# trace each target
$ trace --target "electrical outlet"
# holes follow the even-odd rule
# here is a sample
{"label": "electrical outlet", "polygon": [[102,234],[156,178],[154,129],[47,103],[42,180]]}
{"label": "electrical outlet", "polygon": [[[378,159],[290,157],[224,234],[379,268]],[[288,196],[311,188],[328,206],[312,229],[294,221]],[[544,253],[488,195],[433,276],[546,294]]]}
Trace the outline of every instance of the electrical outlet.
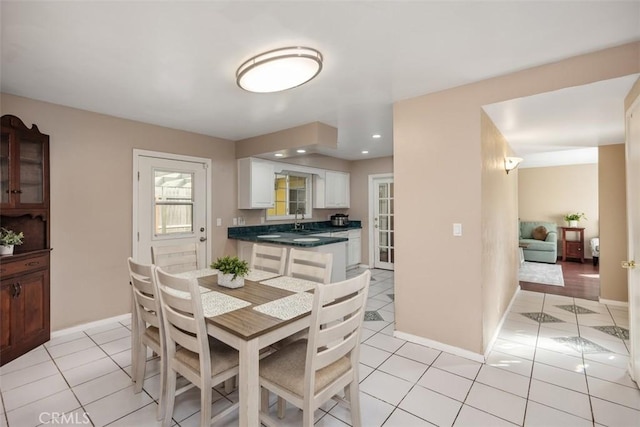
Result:
{"label": "electrical outlet", "polygon": [[241,216],[239,217],[238,218],[238,225],[244,226],[245,224],[245,218]]}
{"label": "electrical outlet", "polygon": [[460,223],[453,223],[453,236],[460,237],[458,236],[462,236],[462,224]]}
{"label": "electrical outlet", "polygon": [[222,220],[221,218],[217,218],[216,221],[216,226],[222,226]]}
{"label": "electrical outlet", "polygon": [[238,224],[238,220],[235,216],[233,219],[232,217],[232,224],[233,226],[237,226]]}

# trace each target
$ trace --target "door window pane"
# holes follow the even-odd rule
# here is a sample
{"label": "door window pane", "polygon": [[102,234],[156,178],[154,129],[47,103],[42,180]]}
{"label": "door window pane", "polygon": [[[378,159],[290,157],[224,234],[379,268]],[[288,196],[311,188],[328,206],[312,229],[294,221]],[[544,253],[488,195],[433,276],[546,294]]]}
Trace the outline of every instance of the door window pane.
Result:
{"label": "door window pane", "polygon": [[154,201],[155,205],[154,228],[154,232],[156,236],[169,234],[186,233],[193,233],[193,204],[194,204],[192,187],[194,178],[192,173],[188,173],[158,170],[154,170],[154,182],[155,194]]}

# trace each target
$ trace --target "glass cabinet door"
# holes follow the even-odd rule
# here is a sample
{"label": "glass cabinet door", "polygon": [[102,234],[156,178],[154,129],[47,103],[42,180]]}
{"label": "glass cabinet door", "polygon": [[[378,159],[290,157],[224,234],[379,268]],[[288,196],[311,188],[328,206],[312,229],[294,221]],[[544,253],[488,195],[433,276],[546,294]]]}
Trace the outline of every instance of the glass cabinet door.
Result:
{"label": "glass cabinet door", "polygon": [[10,133],[3,131],[1,135],[0,150],[0,204],[4,205],[8,205],[10,201],[10,152],[9,147]]}
{"label": "glass cabinet door", "polygon": [[20,143],[18,154],[19,154],[19,180],[20,184],[19,193],[19,200],[22,205],[27,204],[31,205],[36,204],[42,204],[44,201],[44,160],[43,145],[41,141],[23,139]]}

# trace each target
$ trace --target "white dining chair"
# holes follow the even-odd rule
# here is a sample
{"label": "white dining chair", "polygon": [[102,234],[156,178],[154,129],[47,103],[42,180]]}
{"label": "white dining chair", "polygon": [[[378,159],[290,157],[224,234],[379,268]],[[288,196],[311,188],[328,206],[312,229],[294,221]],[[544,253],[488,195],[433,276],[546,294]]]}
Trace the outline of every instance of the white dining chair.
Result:
{"label": "white dining chair", "polygon": [[166,360],[164,340],[164,326],[162,322],[161,308],[156,285],[151,265],[137,263],[130,257],[128,261],[129,272],[133,298],[132,321],[132,334],[134,335],[132,349],[132,379],[135,383],[134,392],[139,394],[142,390],[145,376],[147,359],[147,348],[152,349],[160,358],[160,396],[157,415],[157,419],[161,420],[164,414],[164,393],[166,369]]}
{"label": "white dining chair", "polygon": [[151,247],[152,259],[153,264],[161,268],[165,271],[174,274],[196,270],[199,268],[198,261],[198,252],[196,243],[179,245],[170,245],[166,246],[156,245]]}
{"label": "white dining chair", "polygon": [[333,255],[329,253],[316,252],[291,248],[289,252],[289,256],[286,275],[302,279],[325,284],[330,282],[332,273]]}
{"label": "white dining chair", "polygon": [[253,244],[251,257],[249,265],[250,270],[260,270],[279,274],[280,275],[284,275],[286,266],[287,256],[287,249],[284,247],[277,247],[258,244]]}
{"label": "white dining chair", "polygon": [[[358,427],[362,424],[359,400],[359,360],[361,333],[370,281],[370,271],[367,270],[359,276],[340,282],[315,286],[308,340],[299,340],[262,359],[260,363],[260,384],[262,388],[261,421],[268,426],[276,426],[282,424],[268,415],[269,407],[268,390],[278,395],[277,413],[279,418],[283,418],[285,413],[284,400],[303,410],[303,427],[312,427],[314,420],[314,411],[331,398],[350,405],[352,425]],[[343,391],[346,400],[337,395]]]}
{"label": "white dining chair", "polygon": [[153,267],[158,287],[166,336],[167,373],[166,380],[165,410],[163,426],[169,426],[174,409],[175,397],[189,387],[176,390],[178,373],[201,390],[200,426],[208,426],[238,408],[237,401],[211,418],[212,387],[234,378],[239,372],[239,356],[236,350],[211,337],[207,333],[200,292],[196,279],[181,278],[168,273],[157,267]]}

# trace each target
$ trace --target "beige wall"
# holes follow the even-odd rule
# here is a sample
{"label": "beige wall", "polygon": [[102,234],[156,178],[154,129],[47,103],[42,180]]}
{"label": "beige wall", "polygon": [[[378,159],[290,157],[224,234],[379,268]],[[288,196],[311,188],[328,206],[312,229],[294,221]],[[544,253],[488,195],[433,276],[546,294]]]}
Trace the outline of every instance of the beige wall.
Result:
{"label": "beige wall", "polygon": [[[518,185],[519,201],[518,216],[523,221],[546,221],[555,223],[560,227],[569,225],[563,219],[567,213],[584,212],[588,220],[582,219],[579,223],[579,227],[585,227],[584,235],[585,243],[584,253],[586,258],[591,258],[589,242],[591,238],[600,236],[600,223],[598,201],[599,194],[598,171],[598,164],[582,164],[562,166],[534,168],[523,168],[519,170],[519,180]],[[561,239],[561,231],[558,227],[558,239]],[[558,241],[559,255],[562,247]],[[576,239],[574,235],[569,239]]]}
{"label": "beige wall", "polygon": [[362,258],[361,262],[371,266],[369,256],[370,234],[371,230],[369,220],[369,176],[381,174],[393,174],[393,157],[383,157],[366,160],[353,161],[351,164],[350,189],[351,201],[351,207],[349,210],[350,219],[355,219],[362,220]]}
{"label": "beige wall", "polygon": [[[497,286],[483,281],[482,266],[486,251],[497,252],[498,248],[488,248],[482,242],[482,192],[481,111],[483,105],[640,72],[640,43],[636,42],[440,92],[398,102],[394,106],[394,176],[396,191],[396,239],[397,253],[395,281],[396,291],[396,327],[399,331],[482,354],[487,346],[486,338],[494,332],[483,327],[484,312],[498,309],[499,302],[491,302],[495,307],[478,304],[486,294],[483,288]],[[451,229],[454,222],[463,223],[463,237],[453,237]],[[511,230],[505,226],[504,236],[495,236],[496,241],[504,242],[511,238]]]}
{"label": "beige wall", "polygon": [[607,300],[622,301],[628,301],[627,271],[621,268],[620,262],[627,259],[627,221],[626,198],[625,165],[625,144],[617,144],[599,147],[599,180],[600,190],[599,194],[600,234],[600,297]]}
{"label": "beige wall", "polygon": [[[224,140],[131,121],[4,94],[1,99],[2,114],[13,114],[22,119],[28,127],[34,122],[43,133],[50,135],[51,169],[51,239],[53,250],[51,256],[51,319],[52,331],[130,312],[130,299],[126,260],[131,254],[132,214],[132,157],[134,148],[202,157],[212,159],[212,198],[213,218],[220,217],[227,225],[236,212],[236,165],[234,143]],[[213,227],[213,257],[236,249],[227,246],[226,227]]]}
{"label": "beige wall", "polygon": [[504,157],[513,155],[507,141],[487,115],[481,112],[482,205],[481,214],[482,264],[482,283],[492,285],[482,287],[483,343],[489,343],[518,287],[518,270],[519,262],[517,213],[518,199],[517,187],[518,179],[518,171],[507,174],[504,168]]}

